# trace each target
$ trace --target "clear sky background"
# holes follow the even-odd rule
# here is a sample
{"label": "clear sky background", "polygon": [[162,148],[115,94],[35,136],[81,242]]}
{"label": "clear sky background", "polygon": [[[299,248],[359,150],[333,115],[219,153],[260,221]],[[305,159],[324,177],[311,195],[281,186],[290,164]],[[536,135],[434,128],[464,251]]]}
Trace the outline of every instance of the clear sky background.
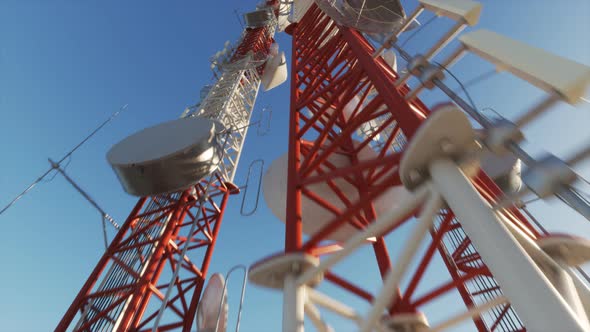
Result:
{"label": "clear sky background", "polygon": [[[124,193],[105,159],[107,150],[122,138],[143,128],[179,117],[184,108],[198,101],[200,88],[211,81],[208,58],[222,47],[226,40],[235,41],[242,31],[234,10],[240,13],[254,9],[255,1],[148,1],[0,0],[0,205],[7,203],[48,167],[47,157],[58,159],[112,113],[126,103],[129,108],[73,156],[67,171],[106,210],[120,222],[126,218],[136,199]],[[48,331],[54,328],[104,251],[99,214],[59,176],[50,182],[41,184],[0,217],[0,329],[4,331]],[[590,4],[589,0],[535,1],[483,0],[484,8],[479,28],[486,28],[585,64],[590,65]],[[284,227],[262,203],[254,216],[246,218],[239,215],[240,197],[233,197],[225,218],[210,271],[225,271],[237,264],[249,264],[282,248]],[[576,108],[563,104],[524,132],[533,143],[527,149],[536,153],[547,150],[563,157],[590,141],[590,104],[581,104]],[[287,124],[289,91],[287,84],[259,96],[257,111],[268,104],[273,110],[273,122],[270,134],[261,138],[251,131],[245,146],[236,182],[243,185],[248,165],[257,158],[263,158],[268,165],[287,150]],[[506,74],[500,74],[470,89],[478,107],[490,106],[510,118],[534,104],[543,94]],[[282,298],[277,292],[249,287],[241,331],[279,331]],[[558,203],[534,203],[531,208],[549,228],[590,237],[590,223]],[[366,251],[355,256],[340,268],[369,289],[376,290],[378,283],[373,261],[362,256]],[[438,19],[408,43],[406,48],[412,53],[425,50],[451,22]],[[466,80],[488,70],[490,66],[470,55],[455,68],[457,75]],[[403,244],[403,233],[387,239],[393,253]],[[279,46],[290,54],[290,37],[278,35]],[[435,93],[426,93],[423,98],[431,106],[443,97]],[[237,281],[230,289],[232,301],[237,301],[239,289]],[[590,168],[587,163],[576,170],[590,179]],[[417,5],[415,0],[402,1],[409,12]],[[431,315],[433,321],[448,313],[442,308]],[[339,331],[352,331],[352,327],[336,321]],[[427,12],[421,21],[427,20],[432,14]],[[109,228],[110,239],[115,232]]]}

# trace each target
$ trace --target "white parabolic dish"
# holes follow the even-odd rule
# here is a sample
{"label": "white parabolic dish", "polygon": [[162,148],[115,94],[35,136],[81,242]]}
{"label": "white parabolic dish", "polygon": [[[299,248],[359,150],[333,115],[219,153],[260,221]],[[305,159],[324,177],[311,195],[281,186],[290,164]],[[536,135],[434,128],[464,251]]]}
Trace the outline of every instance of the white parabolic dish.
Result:
{"label": "white parabolic dish", "polygon": [[270,57],[267,61],[264,72],[261,78],[261,82],[263,86],[265,91],[270,90],[280,85],[286,81],[288,76],[287,64],[285,54],[284,52],[279,52],[278,54]]}
{"label": "white parabolic dish", "polygon": [[216,138],[215,132],[221,130],[221,125],[208,119],[196,117],[188,117],[166,122],[140,131],[130,136],[113,146],[107,154],[107,159],[113,168],[124,188],[129,194],[140,196],[152,195],[182,190],[197,182],[215,170],[219,161],[220,148]]}
{"label": "white parabolic dish", "polygon": [[[288,155],[284,154],[273,162],[264,176],[263,181],[263,195],[267,205],[276,217],[285,222],[286,218],[287,171],[288,165]],[[302,229],[305,234],[312,235],[316,233],[334,219],[335,215],[302,194]],[[394,186],[383,194],[375,201],[374,205],[377,216],[388,211],[407,195],[412,195],[402,186]],[[326,183],[317,183],[305,187],[309,190],[318,195],[341,211],[345,210],[345,204]],[[356,234],[359,230],[351,225],[345,224],[327,237],[333,241],[343,242]],[[344,194],[348,200],[354,204],[359,198],[357,189],[345,180],[339,178],[333,181]],[[334,154],[327,159],[332,164],[338,168],[350,166],[349,156]],[[359,154],[359,160],[368,160],[377,158],[377,154],[370,147],[365,147]],[[314,170],[312,176],[319,175]]]}
{"label": "white parabolic dish", "polygon": [[[227,296],[224,293],[225,278],[220,274],[216,273],[210,277],[206,287],[201,298],[197,312],[197,324],[198,332],[225,332],[227,324],[228,312]],[[216,323],[219,317],[219,324]]]}

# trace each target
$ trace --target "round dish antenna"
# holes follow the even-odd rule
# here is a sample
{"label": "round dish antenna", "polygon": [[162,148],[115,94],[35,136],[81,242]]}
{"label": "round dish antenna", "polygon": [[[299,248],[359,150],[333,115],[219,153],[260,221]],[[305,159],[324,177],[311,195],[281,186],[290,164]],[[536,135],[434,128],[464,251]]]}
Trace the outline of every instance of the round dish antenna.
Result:
{"label": "round dish antenna", "polygon": [[277,54],[269,58],[265,66],[265,69],[261,79],[261,82],[263,86],[265,91],[267,91],[276,87],[283,83],[287,80],[288,73],[287,66],[286,57],[284,52],[278,52],[278,49],[276,49]]}
{"label": "round dish antenna", "polygon": [[405,17],[405,12],[399,0],[316,0],[316,2],[321,9],[335,21],[339,24],[353,28],[366,33],[381,33],[392,32],[398,29],[401,25]]}
{"label": "round dish antenna", "polygon": [[[199,308],[197,310],[197,332],[225,332],[227,324],[228,312],[227,295],[224,291],[225,279],[222,274],[216,273],[210,277],[199,304]],[[219,319],[219,324],[217,323]]]}
{"label": "round dish antenna", "polygon": [[126,192],[136,196],[145,196],[177,191],[186,188],[202,179],[217,168],[222,150],[215,134],[222,129],[220,124],[208,119],[197,117],[188,117],[166,122],[140,131],[126,138],[111,148],[107,155],[107,159],[117,175]]}

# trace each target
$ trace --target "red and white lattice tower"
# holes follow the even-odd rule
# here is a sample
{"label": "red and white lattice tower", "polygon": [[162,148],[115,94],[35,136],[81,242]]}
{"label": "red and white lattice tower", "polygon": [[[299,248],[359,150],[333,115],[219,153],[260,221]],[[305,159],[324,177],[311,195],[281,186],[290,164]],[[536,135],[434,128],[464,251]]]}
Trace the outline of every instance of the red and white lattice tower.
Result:
{"label": "red and white lattice tower", "polygon": [[[191,330],[226,207],[230,195],[240,193],[233,181],[261,82],[266,60],[274,57],[270,54],[276,27],[275,1],[268,1],[251,14],[251,21],[234,47],[228,48],[214,59],[218,79],[201,103],[183,113],[184,118],[205,118],[221,125],[225,130],[215,135],[221,149],[214,172],[188,189],[171,193],[142,197],[138,202],[58,325],[55,331],[146,331]],[[149,169],[165,180],[169,165],[161,163],[161,169]],[[138,183],[132,181],[130,186],[139,194],[145,187],[132,187]],[[190,165],[191,160],[182,159],[175,167],[182,167],[182,161]],[[119,176],[125,178],[125,173],[119,172]]]}
{"label": "red and white lattice tower", "polygon": [[[517,143],[522,136],[519,128],[544,111],[557,100],[575,103],[590,79],[589,67],[562,59],[487,31],[476,31],[460,37],[461,47],[438,66],[429,61],[465,27],[477,23],[482,5],[472,1],[420,0],[416,11],[400,23],[393,33],[381,35],[377,27],[388,9],[395,12],[397,1],[316,0],[295,2],[293,23],[285,30],[292,35],[291,90],[288,155],[273,162],[264,179],[265,198],[272,211],[286,223],[285,251],[260,260],[250,268],[250,279],[254,284],[283,291],[283,332],[303,331],[306,323],[320,331],[333,330],[321,311],[342,316],[362,331],[440,331],[469,318],[477,331],[588,331],[588,291],[571,267],[587,260],[588,241],[546,234],[543,229],[535,228],[517,207],[507,203],[505,208],[491,208],[507,197],[489,175],[479,169],[487,167],[482,153],[501,159],[513,148],[525,159]],[[452,103],[430,109],[416,97],[422,89],[437,86],[450,91],[442,82],[446,69],[469,51],[549,92],[548,99],[513,123],[487,121],[452,93],[451,98],[486,129],[476,133],[464,112]],[[395,44],[396,39],[424,9],[457,22],[426,54],[413,58]],[[372,260],[375,270],[384,280],[377,292],[368,290],[356,273],[336,272],[338,264],[362,247],[364,269]],[[556,193],[546,189],[551,181],[566,179],[541,172],[527,178],[529,188],[540,196]],[[408,71],[400,76],[385,49],[394,47],[408,62]],[[542,63],[550,58],[564,65],[561,73],[548,73]],[[394,263],[386,241],[389,236],[402,244]],[[369,309],[366,313],[349,305],[351,295],[365,301]],[[440,268],[428,269],[437,253],[449,273],[442,275]],[[461,309],[448,302],[449,293],[458,293],[463,302]],[[324,283],[340,289],[338,298],[321,291]],[[434,321],[426,308],[440,300]],[[411,89],[406,83],[414,74],[422,83]],[[514,190],[508,183],[521,178],[504,178],[504,191]],[[579,205],[578,211],[588,219],[588,206]],[[381,42],[384,46],[377,50],[368,38]],[[286,178],[286,188],[275,184]],[[560,171],[569,174],[564,162]],[[373,254],[366,258],[368,246]]]}
{"label": "red and white lattice tower", "polygon": [[[219,79],[198,107],[189,110],[183,116],[200,117],[221,123],[224,130],[217,135],[223,153],[215,171],[187,190],[141,198],[55,330],[98,331],[191,330],[228,197],[240,190],[232,183],[261,79],[270,62],[281,66],[282,56],[271,52],[276,27],[292,35],[291,77],[288,154],[274,162],[264,178],[264,196],[271,210],[286,223],[285,250],[261,260],[251,267],[250,280],[258,285],[283,291],[283,332],[302,332],[306,321],[320,331],[332,330],[319,309],[330,311],[352,322],[361,331],[419,331],[442,330],[470,318],[476,331],[582,331],[589,330],[590,292],[572,268],[590,259],[590,245],[584,240],[547,234],[543,229],[533,226],[506,194],[520,185],[521,179],[508,174],[494,174],[486,168],[485,158],[508,160],[509,164],[534,161],[517,146],[523,135],[519,129],[560,99],[574,104],[590,80],[590,69],[487,31],[475,31],[460,38],[461,46],[437,67],[431,61],[465,26],[477,24],[481,5],[471,0],[420,0],[417,10],[406,18],[398,0],[296,0],[292,2],[266,1],[252,17],[234,51],[223,60]],[[469,51],[549,92],[549,98],[516,121],[488,121],[443,85],[444,70]],[[412,57],[395,44],[395,40],[426,9],[457,22],[425,55]],[[571,203],[576,201],[567,187],[574,180],[566,163],[550,159],[538,161],[523,181],[531,191],[543,198],[554,194]],[[361,248],[370,248],[370,260],[383,281],[378,291],[371,291],[360,281],[336,271],[336,265]],[[446,91],[457,105],[446,104],[430,109],[417,97],[422,89],[436,87]],[[327,283],[366,303],[366,313],[322,291]],[[449,307],[434,320],[427,308],[452,293],[462,300],[457,311]],[[402,243],[394,261],[386,239],[410,228],[410,235],[394,237]],[[399,75],[391,47],[408,62],[408,71]],[[555,62],[560,73],[542,74],[537,63]],[[430,269],[437,254],[449,273],[441,276],[441,268]],[[572,204],[587,219],[589,206]],[[422,82],[412,89],[406,83],[414,75]],[[466,113],[484,128],[476,133]],[[588,155],[587,150],[570,160],[570,164]]]}

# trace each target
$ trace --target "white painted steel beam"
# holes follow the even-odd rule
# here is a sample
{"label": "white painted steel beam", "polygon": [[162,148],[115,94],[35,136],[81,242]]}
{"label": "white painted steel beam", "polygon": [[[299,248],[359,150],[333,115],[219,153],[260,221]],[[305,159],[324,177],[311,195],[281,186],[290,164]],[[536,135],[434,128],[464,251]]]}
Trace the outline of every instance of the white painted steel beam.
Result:
{"label": "white painted steel beam", "polygon": [[455,163],[449,160],[436,160],[430,167],[430,172],[433,184],[436,189],[443,197],[457,217],[465,231],[478,249],[481,256],[502,288],[504,293],[519,314],[528,330],[533,331],[586,331],[581,323],[565,301],[555,288],[497,217],[491,206],[484,200]]}
{"label": "white painted steel beam", "polygon": [[360,321],[361,317],[354,309],[343,304],[315,290],[307,288],[307,292],[308,300],[315,304],[325,308],[340,316],[356,322]]}
{"label": "white painted steel beam", "polygon": [[436,15],[448,17],[456,21],[464,20],[468,25],[472,26],[478,23],[481,12],[482,6],[479,2],[468,0],[419,0],[420,4],[426,9],[435,13]]}
{"label": "white painted steel beam", "polygon": [[423,209],[412,234],[406,243],[400,257],[385,279],[384,284],[379,294],[373,302],[373,305],[361,327],[360,332],[368,332],[372,331],[373,326],[377,324],[384,310],[391,304],[392,300],[397,293],[402,277],[408,268],[420,245],[423,239],[432,225],[433,219],[435,215],[441,207],[442,203],[440,195],[432,190]]}
{"label": "white painted steel beam", "polygon": [[578,293],[576,284],[572,277],[568,272],[569,268],[560,262],[553,259],[538,246],[529,235],[525,233],[503,215],[498,212],[497,216],[503,223],[520,245],[533,260],[560,294],[578,318],[580,322],[586,329],[590,329],[585,309],[583,304],[583,300]]}
{"label": "white painted steel beam", "polygon": [[304,311],[307,316],[318,331],[319,332],[333,332],[333,330],[327,323],[322,320],[321,314],[318,308],[314,304],[307,300],[304,306]]}
{"label": "white painted steel beam", "polygon": [[483,304],[479,306],[470,308],[470,309],[463,313],[458,314],[430,329],[429,332],[437,332],[444,331],[457,324],[467,319],[481,317],[481,314],[497,306],[507,302],[507,298],[503,296],[500,296]]}
{"label": "white painted steel beam", "polygon": [[299,286],[296,282],[296,275],[290,274],[285,277],[284,282],[283,305],[283,332],[304,332],[304,316],[305,292],[305,286]]}

